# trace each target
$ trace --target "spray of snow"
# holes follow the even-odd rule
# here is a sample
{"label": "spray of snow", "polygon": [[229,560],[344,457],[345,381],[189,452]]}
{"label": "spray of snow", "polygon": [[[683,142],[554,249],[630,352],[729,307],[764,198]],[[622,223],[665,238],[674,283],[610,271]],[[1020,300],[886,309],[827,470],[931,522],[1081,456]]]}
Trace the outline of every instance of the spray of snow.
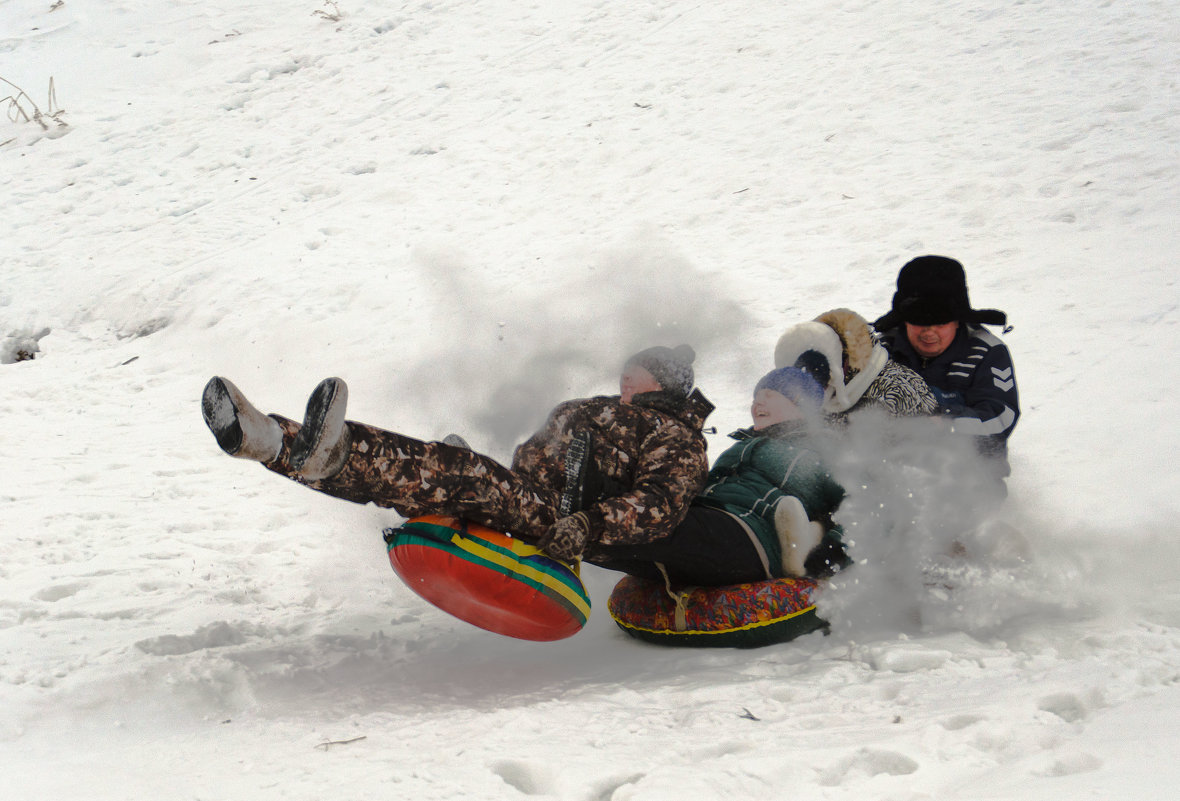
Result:
{"label": "spray of snow", "polygon": [[399,386],[410,388],[419,403],[435,412],[434,426],[456,426],[475,447],[504,457],[513,445],[536,430],[552,407],[564,399],[618,393],[618,379],[627,356],[652,345],[690,344],[699,356],[694,366],[698,382],[708,394],[711,366],[730,357],[727,351],[742,339],[749,321],[743,307],[713,280],[667,244],[642,233],[622,245],[590,259],[584,267],[506,290],[486,283],[467,258],[455,253],[417,254],[423,268],[439,278],[437,307],[444,319],[431,352],[410,357],[410,365],[400,371]]}
{"label": "spray of snow", "polygon": [[825,440],[826,457],[849,494],[835,517],[844,527],[854,565],[833,580],[820,605],[836,632],[854,639],[888,636],[890,632],[956,631],[987,635],[1013,616],[1029,614],[1031,606],[1072,606],[1074,596],[1057,594],[1077,569],[1057,561],[1050,572],[1034,561],[1024,524],[1013,517],[995,461],[979,454],[971,438],[953,433],[941,422],[924,419],[890,420],[872,412],[854,415],[846,430]]}

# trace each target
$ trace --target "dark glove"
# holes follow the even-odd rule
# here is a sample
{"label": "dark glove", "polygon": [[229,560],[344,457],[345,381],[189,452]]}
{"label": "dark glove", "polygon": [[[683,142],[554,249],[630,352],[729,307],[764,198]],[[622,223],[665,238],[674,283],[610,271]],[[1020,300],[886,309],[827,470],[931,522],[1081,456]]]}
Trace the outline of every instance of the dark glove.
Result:
{"label": "dark glove", "polygon": [[948,414],[957,415],[965,411],[966,406],[962,394],[956,391],[944,390],[931,386],[930,390],[935,397],[939,405],[941,411]]}
{"label": "dark glove", "polygon": [[589,521],[584,513],[579,512],[560,519],[553,524],[540,539],[538,547],[551,557],[571,562],[580,559],[586,547],[589,537]]}

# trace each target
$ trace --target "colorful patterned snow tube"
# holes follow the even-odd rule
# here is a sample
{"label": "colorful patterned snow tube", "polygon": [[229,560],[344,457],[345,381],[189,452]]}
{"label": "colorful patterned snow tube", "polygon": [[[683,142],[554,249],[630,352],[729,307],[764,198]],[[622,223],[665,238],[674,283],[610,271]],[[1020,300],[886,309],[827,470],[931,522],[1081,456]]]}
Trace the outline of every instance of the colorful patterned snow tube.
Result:
{"label": "colorful patterned snow tube", "polygon": [[608,602],[608,609],[615,622],[627,633],[641,640],[665,645],[699,647],[756,647],[785,642],[813,631],[827,628],[827,623],[818,617],[813,597],[820,583],[810,578],[785,578],[723,587],[685,587],[673,595],[663,583],[626,575],[614,588]]}
{"label": "colorful patterned snow tube", "polygon": [[535,641],[550,641],[568,638],[582,629],[590,614],[591,602],[576,569],[517,539],[476,524],[445,516],[424,516],[408,520],[401,528],[384,530],[392,568],[411,590],[443,611],[483,629],[506,636]]}

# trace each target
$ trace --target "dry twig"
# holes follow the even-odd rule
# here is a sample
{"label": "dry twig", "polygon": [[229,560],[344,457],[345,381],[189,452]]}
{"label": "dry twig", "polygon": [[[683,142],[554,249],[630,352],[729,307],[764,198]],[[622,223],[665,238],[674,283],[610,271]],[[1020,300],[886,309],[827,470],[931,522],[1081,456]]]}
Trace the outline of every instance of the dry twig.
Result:
{"label": "dry twig", "polygon": [[338,7],[337,3],[332,0],[324,0],[323,6],[331,7],[331,12],[320,9],[313,11],[313,16],[318,16],[332,22],[340,22],[343,16]]}
{"label": "dry twig", "polygon": [[48,112],[44,112],[23,89],[4,78],[0,77],[0,83],[6,84],[14,89],[15,93],[0,99],[0,104],[6,104],[6,110],[8,118],[11,122],[36,122],[42,129],[47,131],[50,127],[46,120],[51,120],[60,127],[67,127],[67,123],[60,119],[65,110],[57,106],[56,93],[54,79],[50,78],[47,104]]}

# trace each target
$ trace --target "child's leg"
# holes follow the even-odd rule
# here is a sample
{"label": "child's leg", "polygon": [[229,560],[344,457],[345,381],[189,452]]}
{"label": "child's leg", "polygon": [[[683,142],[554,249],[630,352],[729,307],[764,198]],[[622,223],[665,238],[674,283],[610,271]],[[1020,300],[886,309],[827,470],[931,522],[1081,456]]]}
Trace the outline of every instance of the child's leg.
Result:
{"label": "child's leg", "polygon": [[303,424],[277,415],[263,416],[229,380],[216,376],[207,383],[202,399],[202,415],[221,448],[229,454],[258,461],[272,471],[339,498],[393,508],[406,517],[432,513],[459,517],[536,541],[555,520],[560,491],[535,485],[492,459],[467,449],[434,442],[425,442],[344,419],[348,390],[341,379],[325,379],[312,394]]}
{"label": "child's leg", "polygon": [[301,426],[294,421],[275,416],[284,433],[280,456],[264,465],[269,469],[332,496],[359,503],[370,503],[394,509],[406,518],[431,513],[460,517],[535,541],[555,521],[558,492],[537,487],[489,457],[470,450],[434,442],[425,442],[357,422],[347,422],[351,446],[342,470],[329,478],[313,482],[300,477],[290,464],[290,446]]}
{"label": "child's leg", "polygon": [[754,544],[751,533],[734,518],[722,511],[693,505],[684,520],[670,535],[647,543],[604,546],[598,543],[592,546],[585,557],[586,561],[610,569],[654,580],[662,580],[663,574],[655,563],[662,564],[673,585],[720,586],[765,580],[772,577],[773,571],[760,547]]}

